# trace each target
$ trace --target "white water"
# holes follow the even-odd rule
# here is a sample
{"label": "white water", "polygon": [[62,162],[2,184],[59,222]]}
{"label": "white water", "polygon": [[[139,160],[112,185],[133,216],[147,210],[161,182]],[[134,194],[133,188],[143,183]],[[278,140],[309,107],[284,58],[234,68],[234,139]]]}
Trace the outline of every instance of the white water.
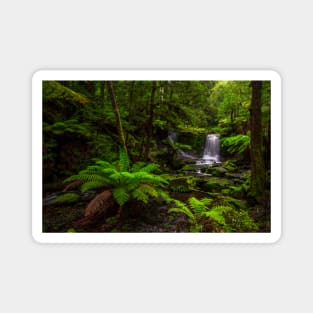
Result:
{"label": "white water", "polygon": [[217,163],[221,163],[220,160],[220,145],[219,136],[216,134],[209,134],[207,136],[205,145],[202,158],[197,163],[197,165],[213,165]]}

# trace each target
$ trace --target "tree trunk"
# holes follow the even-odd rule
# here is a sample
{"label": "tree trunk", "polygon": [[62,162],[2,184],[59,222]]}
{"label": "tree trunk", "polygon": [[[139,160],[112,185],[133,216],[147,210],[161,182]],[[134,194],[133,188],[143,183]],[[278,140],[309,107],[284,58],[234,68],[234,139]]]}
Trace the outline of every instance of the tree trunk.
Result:
{"label": "tree trunk", "polygon": [[157,82],[155,81],[152,82],[152,87],[150,100],[149,113],[149,117],[147,125],[147,135],[145,151],[145,159],[147,162],[150,157],[150,155],[151,141],[153,132],[153,128],[154,108],[154,104],[155,94],[157,87]]}
{"label": "tree trunk", "polygon": [[116,101],[115,95],[114,93],[112,81],[108,81],[108,88],[112,104],[113,110],[115,115],[117,126],[118,131],[120,139],[121,144],[124,149],[126,154],[128,154],[126,145],[124,133],[120,116],[118,105]]}
{"label": "tree trunk", "polygon": [[102,105],[104,105],[105,99],[105,81],[101,82],[101,89],[100,100]]}
{"label": "tree trunk", "polygon": [[258,203],[262,203],[264,198],[265,178],[265,171],[263,155],[262,148],[262,131],[261,108],[262,81],[251,81],[252,91],[252,95],[250,111],[250,119],[251,141],[251,191],[255,198]]}

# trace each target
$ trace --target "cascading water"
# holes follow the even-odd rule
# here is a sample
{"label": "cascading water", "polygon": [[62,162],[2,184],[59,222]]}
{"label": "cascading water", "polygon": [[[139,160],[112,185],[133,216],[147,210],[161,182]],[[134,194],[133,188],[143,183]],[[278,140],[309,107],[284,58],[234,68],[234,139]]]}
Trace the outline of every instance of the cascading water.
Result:
{"label": "cascading water", "polygon": [[[201,158],[199,158],[184,151],[176,148],[177,156],[182,159],[183,159],[189,164],[193,163],[195,167],[195,173],[200,176],[211,176],[210,174],[202,173],[202,169],[208,166],[213,166],[221,163],[220,158],[220,142],[218,134],[207,134],[206,141],[204,147],[203,154]],[[178,137],[177,132],[169,131],[168,135],[168,139],[172,146],[176,144]]]}
{"label": "cascading water", "polygon": [[[204,149],[202,159],[198,160],[196,164],[196,165],[201,166],[209,165],[210,166],[221,163],[220,160],[220,144],[219,135],[215,134],[209,134],[207,136]],[[200,168],[198,170],[200,173]]]}
{"label": "cascading water", "polygon": [[206,139],[206,142],[203,154],[203,160],[213,161],[215,163],[219,163],[220,161],[220,144],[218,135],[214,134],[209,134]]}

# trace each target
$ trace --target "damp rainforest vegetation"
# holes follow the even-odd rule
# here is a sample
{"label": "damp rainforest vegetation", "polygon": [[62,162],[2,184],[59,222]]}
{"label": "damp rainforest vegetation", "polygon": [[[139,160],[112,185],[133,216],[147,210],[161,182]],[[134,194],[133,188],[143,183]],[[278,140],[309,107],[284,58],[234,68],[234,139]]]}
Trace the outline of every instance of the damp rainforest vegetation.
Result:
{"label": "damp rainforest vegetation", "polygon": [[252,232],[270,232],[271,203],[270,198],[271,167],[270,160],[271,121],[270,117],[271,99],[271,86],[269,81],[163,81],[44,81],[42,86],[43,112],[43,232]]}

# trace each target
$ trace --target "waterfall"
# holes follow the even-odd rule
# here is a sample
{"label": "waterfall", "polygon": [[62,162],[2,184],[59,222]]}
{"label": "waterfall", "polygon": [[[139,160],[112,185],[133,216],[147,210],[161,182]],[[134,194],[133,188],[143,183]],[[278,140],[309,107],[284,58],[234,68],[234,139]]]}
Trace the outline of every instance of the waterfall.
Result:
{"label": "waterfall", "polygon": [[209,165],[211,166],[215,164],[221,163],[220,160],[220,144],[219,135],[215,134],[209,134],[206,139],[205,146],[203,152],[202,159],[198,160],[196,164],[200,166]]}
{"label": "waterfall", "polygon": [[218,163],[220,159],[220,144],[218,135],[214,134],[210,134],[208,135],[207,136],[205,146],[202,159],[203,158],[205,160],[210,160],[216,163]]}
{"label": "waterfall", "polygon": [[[188,159],[194,160],[198,159],[194,156],[178,148],[177,149],[177,156],[182,158],[184,159]],[[168,138],[169,142],[173,145],[177,144],[178,134],[176,132],[172,131],[168,131]]]}
{"label": "waterfall", "polygon": [[168,131],[168,139],[172,144],[176,142],[177,140],[177,133],[173,131]]}

